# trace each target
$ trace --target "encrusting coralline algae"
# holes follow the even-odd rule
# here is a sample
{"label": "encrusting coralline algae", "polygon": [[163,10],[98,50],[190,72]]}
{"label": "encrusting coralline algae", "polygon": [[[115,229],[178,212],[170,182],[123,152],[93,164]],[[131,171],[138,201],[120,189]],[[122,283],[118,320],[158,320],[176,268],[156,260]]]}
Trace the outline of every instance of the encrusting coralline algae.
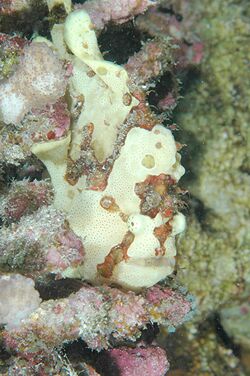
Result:
{"label": "encrusting coralline algae", "polygon": [[[0,34],[2,53],[0,57],[0,150],[3,180],[0,212],[3,223],[0,232],[0,250],[1,286],[8,286],[4,307],[0,309],[3,344],[9,353],[8,374],[67,375],[83,372],[90,375],[109,374],[133,375],[136,371],[153,376],[165,375],[169,367],[165,351],[145,335],[160,325],[170,332],[190,318],[193,308],[192,298],[183,290],[163,280],[175,270],[175,237],[185,229],[185,219],[181,212],[184,192],[176,185],[184,172],[179,153],[182,145],[175,142],[170,129],[177,129],[176,124],[164,127],[180,96],[180,79],[203,57],[203,45],[192,29],[196,14],[185,17],[188,7],[185,1],[175,4],[184,18],[184,22],[167,1],[87,1],[83,4],[72,5],[70,1],[42,1],[33,8],[32,2],[10,0],[0,7],[3,25],[23,15],[15,30],[29,30],[19,35]],[[139,28],[144,38],[140,51],[125,58],[123,66],[106,60],[96,38],[113,28],[117,30],[140,13],[133,26]],[[83,353],[81,360],[65,359],[63,352],[74,347],[78,341]],[[178,274],[188,287],[193,285],[185,275],[197,265],[186,266],[183,255],[178,264],[186,267]],[[87,355],[88,349],[102,351],[91,360]],[[20,302],[30,309],[25,312],[21,306],[22,315],[16,311]],[[47,26],[47,32],[39,32],[39,22]],[[41,21],[37,9],[49,17]],[[168,88],[162,91],[164,79]],[[154,104],[154,112],[148,101]],[[187,238],[181,244],[189,244]]]}

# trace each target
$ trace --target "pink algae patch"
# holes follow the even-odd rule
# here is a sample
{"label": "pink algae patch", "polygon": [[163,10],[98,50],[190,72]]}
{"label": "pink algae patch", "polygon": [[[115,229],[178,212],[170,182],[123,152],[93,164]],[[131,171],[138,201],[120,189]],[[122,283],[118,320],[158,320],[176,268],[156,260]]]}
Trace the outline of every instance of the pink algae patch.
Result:
{"label": "pink algae patch", "polygon": [[140,374],[144,376],[164,376],[169,368],[169,363],[166,357],[166,354],[164,350],[158,347],[152,347],[145,348],[124,348],[114,349],[110,350],[110,355],[112,360],[113,360],[119,371],[119,376],[138,376],[138,370]]}

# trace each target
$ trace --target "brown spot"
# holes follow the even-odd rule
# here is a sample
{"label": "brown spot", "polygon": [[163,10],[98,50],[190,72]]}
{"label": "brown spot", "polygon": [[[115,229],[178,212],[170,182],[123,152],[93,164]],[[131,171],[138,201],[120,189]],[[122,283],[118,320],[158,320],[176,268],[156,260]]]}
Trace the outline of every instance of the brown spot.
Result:
{"label": "brown spot", "polygon": [[127,223],[129,216],[121,212],[120,211],[119,215],[123,222]]}
{"label": "brown spot", "polygon": [[95,76],[96,74],[93,70],[89,70],[87,73],[87,76],[90,77],[90,78]]}
{"label": "brown spot", "polygon": [[107,177],[104,172],[97,171],[93,176],[89,177],[88,184],[88,189],[96,191],[102,191],[106,188],[107,184]]}
{"label": "brown spot", "polygon": [[101,66],[100,65],[97,69],[97,73],[100,75],[106,75],[108,71],[107,70],[105,67]]}
{"label": "brown spot", "polygon": [[164,256],[166,251],[166,248],[164,247],[158,247],[160,248],[156,248],[155,251],[155,256]]}
{"label": "brown spot", "polygon": [[98,264],[97,266],[97,270],[100,275],[105,278],[110,278],[116,265],[121,262],[129,259],[129,257],[127,253],[129,247],[132,243],[134,239],[134,235],[130,232],[127,232],[124,237],[122,243],[119,244],[113,247],[109,253],[105,258],[104,262],[102,264]]}
{"label": "brown spot", "polygon": [[79,177],[75,177],[70,173],[66,173],[64,177],[65,180],[72,186],[74,186],[78,181]]}
{"label": "brown spot", "polygon": [[155,237],[159,240],[160,244],[160,247],[155,249],[155,255],[158,256],[164,256],[166,251],[164,244],[167,238],[171,232],[172,230],[172,226],[168,223],[166,223],[154,229],[154,233]]}
{"label": "brown spot", "polygon": [[94,124],[91,122],[87,124],[87,129],[89,136],[92,136],[94,129]]}
{"label": "brown spot", "polygon": [[155,160],[153,156],[154,155],[146,154],[142,160],[142,162],[141,162],[143,166],[149,169],[153,168],[155,165]]}
{"label": "brown spot", "polygon": [[67,196],[71,199],[73,199],[75,195],[75,192],[71,190],[68,190],[67,192]]}
{"label": "brown spot", "polygon": [[182,144],[178,142],[175,142],[177,151],[180,151],[183,147],[188,146],[186,144]]}
{"label": "brown spot", "polygon": [[155,145],[156,148],[158,149],[162,148],[162,143],[161,142],[157,142]]}
{"label": "brown spot", "polygon": [[83,48],[88,49],[88,47],[89,47],[87,42],[85,42],[82,44]]}
{"label": "brown spot", "polygon": [[125,106],[129,106],[130,105],[132,101],[132,97],[130,93],[125,93],[123,96],[123,103]]}
{"label": "brown spot", "polygon": [[100,199],[100,204],[102,207],[102,208],[111,212],[115,212],[119,211],[119,207],[115,202],[114,198],[111,196],[103,196],[101,200]]}
{"label": "brown spot", "polygon": [[75,103],[74,107],[71,112],[73,118],[76,119],[79,117],[83,107],[85,99],[83,94],[82,94],[77,97],[76,105]]}
{"label": "brown spot", "polygon": [[83,105],[85,101],[85,98],[83,94],[80,94],[77,98],[77,102],[81,105]]}
{"label": "brown spot", "polygon": [[47,134],[48,141],[49,140],[55,139],[56,135],[55,136],[55,132],[51,131],[50,130]]}

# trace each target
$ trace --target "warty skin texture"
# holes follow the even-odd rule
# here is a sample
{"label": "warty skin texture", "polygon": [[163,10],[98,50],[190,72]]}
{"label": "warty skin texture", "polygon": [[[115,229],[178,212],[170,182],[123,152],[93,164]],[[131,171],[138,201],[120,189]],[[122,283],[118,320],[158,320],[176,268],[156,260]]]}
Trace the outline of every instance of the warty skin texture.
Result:
{"label": "warty skin texture", "polygon": [[[111,155],[115,140],[119,135],[120,123],[125,121],[131,110],[139,104],[138,100],[130,93],[127,85],[128,79],[126,71],[113,63],[104,61],[99,51],[90,18],[84,10],[73,11],[67,18],[63,31],[56,26],[51,33],[57,43],[55,47],[73,62],[73,75],[70,81],[70,92],[72,96],[77,94],[84,97],[84,103],[79,118],[73,122],[71,130],[65,139],[34,145],[31,149],[46,166],[50,175],[55,192],[54,207],[65,212],[70,226],[76,234],[82,238],[86,254],[83,266],[66,275],[81,277],[95,283],[114,282],[126,288],[135,289],[152,286],[172,272],[175,262],[175,250],[174,237],[185,227],[181,214],[164,219],[160,213],[154,218],[140,214],[140,200],[135,191],[136,184],[144,181],[148,176],[169,175],[177,182],[185,171],[180,164],[176,146],[171,132],[158,124],[150,130],[134,127],[130,129],[108,176],[105,190],[86,190],[85,175],[81,176],[76,183],[67,181],[67,157],[76,162],[81,155],[82,133],[91,121],[91,145],[97,160],[101,162]],[[165,253],[157,252],[161,245],[154,232],[159,226],[167,226],[168,221],[171,228],[164,241]],[[62,37],[75,56],[70,55],[58,45]],[[114,201],[115,210],[103,207],[102,201],[107,198]],[[111,258],[113,265],[110,273],[99,272],[98,268],[105,268]],[[140,231],[136,231],[129,223],[133,223],[130,216],[136,216]],[[101,90],[102,101],[96,100],[93,94]],[[94,106],[101,106],[104,101],[103,112],[94,112]],[[124,103],[124,96],[132,98]],[[103,131],[107,132],[103,140]],[[110,100],[110,107],[105,103]],[[89,75],[90,69],[94,74]]]}

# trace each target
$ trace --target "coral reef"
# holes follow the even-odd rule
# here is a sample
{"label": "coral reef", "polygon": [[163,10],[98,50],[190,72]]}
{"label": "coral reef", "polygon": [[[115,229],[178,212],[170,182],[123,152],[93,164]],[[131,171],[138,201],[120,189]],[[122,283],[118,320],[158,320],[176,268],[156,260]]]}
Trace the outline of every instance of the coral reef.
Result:
{"label": "coral reef", "polygon": [[[249,256],[249,233],[248,229],[250,208],[248,199],[249,181],[248,141],[249,135],[249,102],[245,99],[249,95],[246,83],[249,76],[248,64],[250,49],[243,47],[248,45],[249,22],[247,17],[242,17],[248,6],[245,2],[237,4],[213,1],[201,6],[198,3],[194,5],[192,17],[196,17],[196,30],[205,43],[204,63],[201,71],[180,105],[176,119],[182,128],[181,141],[190,144],[190,154],[186,160],[186,165],[190,172],[187,178],[187,183],[194,202],[201,210],[194,209],[189,221],[186,235],[180,245],[178,279],[185,285],[199,298],[199,310],[205,315],[237,299],[245,291],[245,295],[249,289],[249,273],[250,269]],[[190,8],[186,8],[186,17],[189,17]]]}
{"label": "coral reef", "polygon": [[41,302],[38,292],[34,289],[34,282],[32,279],[24,277],[18,274],[12,274],[10,275],[1,275],[0,280],[1,291],[0,316],[0,322],[5,324],[7,329],[12,329],[19,326],[22,320],[29,316],[29,314],[37,308]]}
{"label": "coral reef", "polygon": [[[192,206],[187,222],[187,231],[179,243],[177,267],[177,279],[196,296],[198,308],[194,328],[200,338],[207,344],[207,335],[201,332],[201,322],[207,317],[220,317],[220,329],[212,335],[210,345],[213,354],[221,354],[220,346],[224,340],[224,361],[211,362],[209,346],[204,346],[203,355],[210,364],[206,371],[209,375],[214,373],[218,375],[231,374],[249,375],[249,352],[248,339],[246,334],[249,323],[248,315],[249,277],[250,268],[249,237],[249,141],[249,88],[246,84],[249,80],[249,9],[247,1],[220,1],[195,1],[189,4],[185,1],[163,1],[164,10],[171,9],[167,16],[179,15],[182,19],[181,23],[190,39],[187,28],[200,37],[204,45],[202,69],[192,71],[184,82],[183,98],[179,103],[174,119],[181,128],[180,141],[188,145],[188,152],[183,153],[183,162],[187,172],[183,180],[190,193]],[[201,361],[197,368],[190,370],[190,374],[204,374]],[[233,358],[238,366],[229,371],[225,361],[229,364]],[[196,343],[197,337],[189,339],[189,344]],[[243,362],[240,366],[238,358]],[[225,350],[232,352],[227,355]],[[190,30],[190,22],[193,26]]]}
{"label": "coral reef", "polygon": [[7,124],[17,124],[23,119],[24,115],[32,109],[39,109],[47,105],[55,103],[65,92],[66,83],[64,79],[64,73],[60,63],[46,43],[38,43],[32,42],[29,46],[25,46],[22,52],[23,54],[15,71],[7,81],[1,83],[0,112],[1,116],[0,120]]}
{"label": "coral reef", "polygon": [[[0,0],[0,285],[1,289],[0,318],[1,332],[0,373],[4,375],[48,376],[53,375],[131,376],[141,372],[144,376],[187,375],[221,375],[243,376],[249,372],[249,271],[249,233],[246,226],[249,215],[249,160],[247,152],[249,113],[248,91],[249,71],[249,11],[246,1],[207,0],[203,2],[182,0],[140,1],[94,0],[75,2],[68,0]],[[183,175],[182,182],[189,191],[189,201],[178,184]],[[179,137],[177,143],[172,132]]]}
{"label": "coral reef", "polygon": [[0,78],[2,79],[9,76],[12,71],[14,68],[15,64],[16,64],[25,44],[27,44],[27,40],[24,39],[19,36],[12,36],[7,34],[1,33],[0,36],[0,44],[1,48],[0,57],[1,58],[0,63]]}
{"label": "coral reef", "polygon": [[181,328],[171,337],[168,336],[159,341],[164,348],[166,349],[171,366],[169,374],[173,376],[183,376],[202,375],[209,376],[214,374],[218,375],[243,376],[247,375],[239,359],[239,352],[236,346],[233,348],[228,347],[228,346],[218,334],[222,327],[218,327],[218,322],[209,319],[201,322],[199,326],[188,323],[185,328]]}
{"label": "coral reef", "polygon": [[[10,364],[12,368],[23,362],[22,368],[30,374],[36,369],[39,375],[49,375],[58,368],[56,348],[73,341],[82,339],[89,348],[100,351],[104,348],[113,347],[117,344],[130,342],[134,347],[119,347],[118,353],[113,350],[107,350],[100,358],[109,354],[120,370],[126,375],[136,364],[147,372],[153,371],[155,375],[164,375],[168,368],[168,363],[165,352],[158,347],[152,348],[145,343],[135,345],[137,340],[141,337],[141,331],[150,323],[155,323],[163,325],[171,331],[190,317],[193,304],[189,296],[184,297],[180,292],[167,288],[156,286],[146,290],[140,295],[130,292],[123,292],[118,289],[106,286],[98,287],[82,286],[80,290],[65,298],[45,301],[40,304],[38,294],[31,284],[31,279],[19,276],[2,276],[3,281],[23,279],[27,280],[26,288],[33,288],[33,292],[25,299],[23,285],[18,286],[13,297],[8,297],[4,307],[0,307],[0,317],[8,325],[2,333],[4,343],[7,349],[19,358]],[[16,310],[23,305],[28,305],[30,311],[24,311],[19,314]],[[9,303],[12,308],[12,312],[8,311]],[[30,298],[33,305],[29,304]],[[7,288],[7,294],[9,289],[13,286]],[[130,359],[130,366],[127,360]]]}
{"label": "coral reef", "polygon": [[144,12],[149,8],[159,3],[159,0],[109,0],[97,0],[93,1],[89,0],[91,1],[87,1],[82,5],[76,5],[75,8],[78,9],[84,9],[89,15],[93,23],[97,29],[102,29],[105,25],[111,21],[117,23],[123,23],[135,17],[135,16]]}
{"label": "coral reef", "polygon": [[249,350],[250,346],[250,340],[248,327],[249,327],[250,320],[249,316],[250,312],[250,308],[248,299],[246,299],[240,304],[236,305],[236,304],[229,307],[225,308],[220,311],[221,320],[223,327],[229,336],[233,339],[235,343],[240,345]]}
{"label": "coral reef", "polygon": [[[113,361],[117,368],[117,370],[121,376],[133,376],[137,375],[138,369],[146,376],[154,376],[160,374],[165,375],[169,368],[169,364],[165,356],[164,351],[158,347],[149,347],[147,348],[141,348],[129,349],[125,348],[113,349],[109,351],[109,354],[111,362],[111,368]],[[114,374],[111,369],[110,375]]]}
{"label": "coral reef", "polygon": [[30,7],[31,3],[31,1],[29,0],[24,0],[18,1],[8,0],[4,1],[1,0],[0,5],[0,9],[1,13],[6,14],[10,14],[14,12],[17,12],[22,11]]}
{"label": "coral reef", "polygon": [[[19,222],[1,228],[0,251],[0,267],[2,271],[14,271],[23,273],[34,277],[43,273],[51,272],[59,276],[68,268],[75,267],[82,263],[84,258],[84,249],[81,241],[69,227],[63,214],[57,211],[51,206],[48,207],[44,206],[32,215],[24,215]],[[33,261],[35,257],[36,262]]]}
{"label": "coral reef", "polygon": [[[193,298],[178,286],[158,284],[174,271],[176,251],[175,242],[177,235],[185,229],[185,217],[180,211],[183,205],[182,197],[185,192],[176,185],[184,173],[179,152],[182,146],[175,141],[170,129],[162,125],[166,115],[152,111],[148,102],[148,92],[166,72],[174,78],[175,48],[170,39],[157,37],[142,44],[142,48],[132,56],[128,56],[124,66],[105,60],[98,44],[96,29],[100,36],[105,26],[125,23],[158,3],[154,1],[118,2],[89,2],[73,7],[70,1],[47,1],[48,15],[51,25],[51,33],[46,32],[46,37],[38,34],[34,26],[32,39],[24,32],[14,38],[8,31],[5,20],[14,20],[23,11],[12,2],[2,10],[2,35],[0,111],[1,130],[0,134],[2,177],[0,212],[2,221],[0,239],[0,258],[1,282],[8,296],[0,310],[1,337],[6,361],[3,373],[33,375],[101,374],[131,375],[139,368],[146,375],[163,376],[169,368],[166,352],[154,343],[155,331],[160,325],[172,333],[179,326],[191,318],[195,307]],[[70,352],[77,342],[82,343],[83,355],[75,358]],[[36,16],[37,7],[31,2],[24,8]],[[158,107],[172,109],[171,100],[167,99]],[[177,100],[179,87],[177,79],[173,92]],[[112,359],[110,371],[104,363]],[[14,180],[9,176],[12,168]]]}
{"label": "coral reef", "polygon": [[21,181],[12,181],[10,185],[7,190],[2,193],[0,212],[1,217],[4,222],[7,223],[15,222],[25,215],[33,213],[43,205],[49,205],[52,201],[53,196],[51,186],[49,182],[44,180],[40,181],[35,180],[30,182],[28,179],[25,179]]}
{"label": "coral reef", "polygon": [[4,335],[7,346],[20,354],[25,358],[41,354],[41,343],[43,343],[45,353],[65,342],[73,341],[79,338],[83,339],[89,348],[100,350],[108,347],[111,338],[119,343],[123,338],[134,342],[140,337],[140,331],[148,322],[163,324],[171,330],[186,320],[192,308],[192,302],[189,302],[189,298],[167,288],[153,287],[140,295],[130,292],[123,292],[117,289],[105,286],[97,287],[84,286],[76,293],[72,294],[67,298],[42,302],[36,310],[33,306],[33,311],[18,327],[8,331]]}

